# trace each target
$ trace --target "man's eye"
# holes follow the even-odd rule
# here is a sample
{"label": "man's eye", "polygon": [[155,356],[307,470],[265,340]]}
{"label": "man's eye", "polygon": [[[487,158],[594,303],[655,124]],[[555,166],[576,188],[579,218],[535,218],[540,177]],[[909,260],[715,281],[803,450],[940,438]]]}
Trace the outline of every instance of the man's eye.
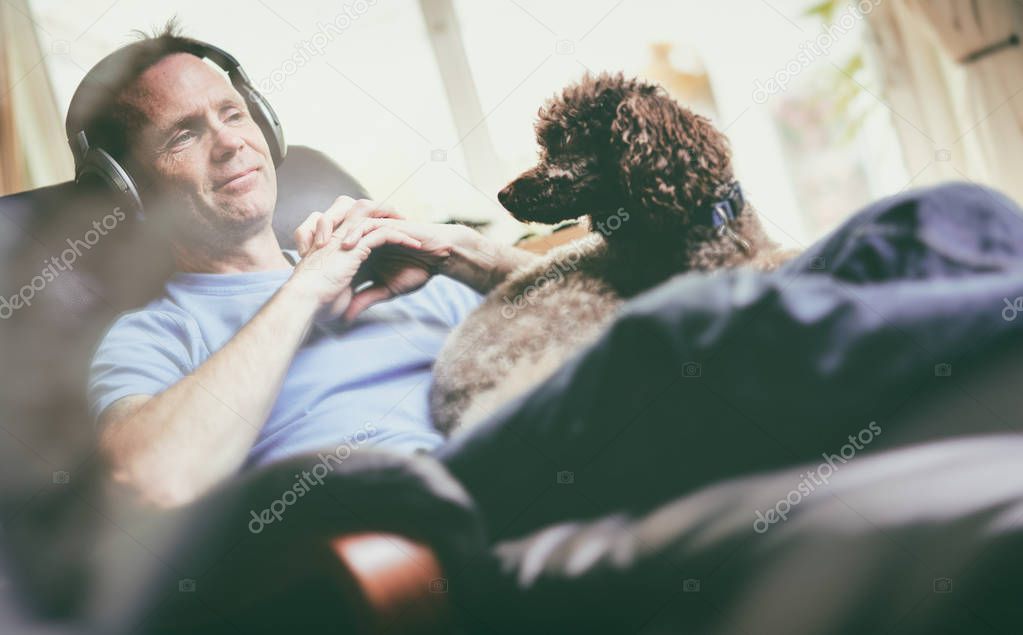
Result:
{"label": "man's eye", "polygon": [[230,112],[227,117],[227,121],[238,121],[242,119],[245,114],[240,111],[236,110]]}
{"label": "man's eye", "polygon": [[175,147],[180,146],[189,141],[196,136],[194,131],[188,130],[176,136],[172,140],[170,146]]}

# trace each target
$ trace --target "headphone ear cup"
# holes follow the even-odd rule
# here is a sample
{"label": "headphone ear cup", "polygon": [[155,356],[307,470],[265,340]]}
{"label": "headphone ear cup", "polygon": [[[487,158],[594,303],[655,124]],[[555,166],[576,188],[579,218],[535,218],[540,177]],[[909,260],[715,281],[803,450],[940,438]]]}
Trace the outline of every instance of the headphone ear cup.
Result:
{"label": "headphone ear cup", "polygon": [[91,148],[85,154],[82,160],[82,164],[76,176],[76,182],[83,184],[91,180],[97,181],[113,193],[121,204],[134,212],[137,218],[143,219],[143,206],[135,180],[130,175],[111,155],[101,148]]}
{"label": "headphone ear cup", "polygon": [[244,91],[251,115],[261,129],[271,152],[275,167],[279,167],[287,154],[287,145],[284,137],[283,128],[280,123],[275,112],[266,99],[251,85],[245,84]]}

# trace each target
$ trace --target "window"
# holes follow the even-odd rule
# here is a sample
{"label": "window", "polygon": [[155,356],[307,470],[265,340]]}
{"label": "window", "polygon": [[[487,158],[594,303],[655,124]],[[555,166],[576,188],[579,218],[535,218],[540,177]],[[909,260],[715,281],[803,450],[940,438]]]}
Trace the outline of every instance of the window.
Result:
{"label": "window", "polygon": [[793,66],[806,42],[814,40],[824,28],[817,18],[805,15],[809,0],[739,1],[576,0],[554,3],[537,0],[350,0],[346,2],[215,2],[183,0],[162,4],[158,16],[147,3],[32,0],[35,21],[62,114],[84,72],[109,51],[126,42],[131,29],[151,27],[176,14],[189,35],[214,42],[235,54],[281,115],[289,143],[308,145],[326,152],[362,181],[376,199],[386,200],[413,217],[440,221],[453,217],[495,222],[494,233],[511,240],[522,231],[496,202],[496,191],[537,158],[532,128],[539,105],[587,71],[621,70],[661,82],[682,102],[712,117],[732,140],[736,169],[751,201],[765,217],[768,231],[785,244],[804,245],[868,200],[894,190],[904,175],[884,108],[867,109],[857,135],[846,142],[841,133],[860,112],[830,108],[819,87],[838,77],[849,53],[860,50],[862,20],[836,38],[835,46],[792,74],[787,88],[765,96],[756,89]]}

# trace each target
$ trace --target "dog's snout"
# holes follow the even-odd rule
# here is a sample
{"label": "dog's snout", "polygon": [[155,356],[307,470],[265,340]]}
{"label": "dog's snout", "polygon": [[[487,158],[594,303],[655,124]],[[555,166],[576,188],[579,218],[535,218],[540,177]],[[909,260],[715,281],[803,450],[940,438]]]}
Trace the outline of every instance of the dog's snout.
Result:
{"label": "dog's snout", "polygon": [[507,207],[512,198],[513,194],[513,183],[509,183],[509,184],[499,191],[497,196],[499,201],[502,205]]}

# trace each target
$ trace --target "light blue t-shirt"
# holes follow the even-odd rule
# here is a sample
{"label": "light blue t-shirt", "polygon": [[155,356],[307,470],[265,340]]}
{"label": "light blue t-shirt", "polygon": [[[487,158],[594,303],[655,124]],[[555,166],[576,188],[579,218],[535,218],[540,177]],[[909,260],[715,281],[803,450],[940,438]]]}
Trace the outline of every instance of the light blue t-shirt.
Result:
{"label": "light blue t-shirt", "polygon": [[[420,290],[370,307],[346,328],[339,321],[325,326],[314,326],[296,354],[277,399],[247,459],[247,465],[259,465],[304,452],[333,450],[341,444],[378,447],[404,453],[437,447],[444,439],[431,424],[427,400],[433,363],[449,333],[483,298],[469,287],[443,276],[435,276]],[[225,274],[177,273],[166,283],[164,295],[142,308],[122,315],[111,325],[93,357],[88,388],[90,408],[95,419],[116,400],[132,394],[156,395],[193,371],[235,335],[291,276],[292,268],[278,270]]]}

